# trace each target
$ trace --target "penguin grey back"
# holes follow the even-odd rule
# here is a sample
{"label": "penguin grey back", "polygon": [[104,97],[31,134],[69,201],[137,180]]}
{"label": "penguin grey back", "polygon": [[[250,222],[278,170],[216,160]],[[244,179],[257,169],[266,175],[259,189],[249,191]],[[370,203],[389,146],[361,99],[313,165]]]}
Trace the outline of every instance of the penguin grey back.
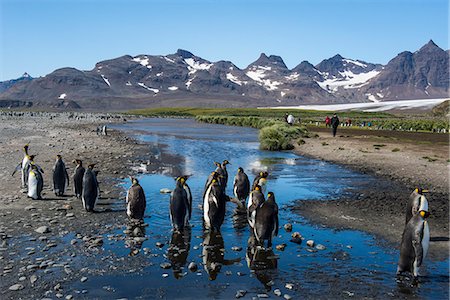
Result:
{"label": "penguin grey back", "polygon": [[146,198],[143,189],[135,179],[132,181],[132,185],[129,189],[127,195],[127,200],[128,204],[127,209],[127,213],[130,218],[137,219],[143,219],[146,207]]}
{"label": "penguin grey back", "polygon": [[69,180],[65,164],[62,159],[58,154],[58,158],[54,166],[53,171],[53,185],[54,193],[58,196],[62,196],[64,193]]}
{"label": "penguin grey back", "polygon": [[238,200],[243,201],[245,201],[248,196],[249,196],[250,190],[250,183],[248,177],[245,173],[241,167],[238,170],[238,172],[235,177],[234,182],[234,194]]}
{"label": "penguin grey back", "polygon": [[189,219],[189,207],[188,196],[184,187],[184,179],[178,177],[176,182],[176,186],[171,195],[170,202],[170,214],[173,227],[177,230],[182,230],[187,223]]}
{"label": "penguin grey back", "polygon": [[85,172],[85,168],[82,165],[82,164],[81,160],[76,160],[77,165],[74,172],[73,177],[74,186],[75,194],[76,197],[79,198],[81,197],[83,184],[83,177]]}
{"label": "penguin grey back", "polygon": [[271,247],[272,243],[272,238],[278,234],[278,205],[276,204],[274,194],[269,191],[267,200],[260,205],[261,206],[256,207],[255,216],[254,234],[259,243],[264,243],[264,240],[268,240],[268,247]]}
{"label": "penguin grey back", "polygon": [[87,211],[92,212],[94,209],[94,207],[99,195],[97,178],[95,173],[91,167],[89,167],[85,172],[83,178],[83,182],[82,199],[83,205],[86,210]]}

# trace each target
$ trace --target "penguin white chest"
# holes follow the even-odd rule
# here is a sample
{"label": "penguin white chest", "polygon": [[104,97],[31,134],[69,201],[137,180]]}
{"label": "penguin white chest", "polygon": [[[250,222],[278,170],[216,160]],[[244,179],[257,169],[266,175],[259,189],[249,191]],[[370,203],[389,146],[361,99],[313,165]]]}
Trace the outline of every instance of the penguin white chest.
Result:
{"label": "penguin white chest", "polygon": [[29,176],[28,177],[28,196],[34,199],[38,198],[38,190],[37,192],[38,186],[38,181],[35,174],[30,172]]}
{"label": "penguin white chest", "polygon": [[421,242],[423,251],[423,260],[426,256],[429,248],[430,235],[428,223],[427,221],[424,221],[423,228],[423,237]]}

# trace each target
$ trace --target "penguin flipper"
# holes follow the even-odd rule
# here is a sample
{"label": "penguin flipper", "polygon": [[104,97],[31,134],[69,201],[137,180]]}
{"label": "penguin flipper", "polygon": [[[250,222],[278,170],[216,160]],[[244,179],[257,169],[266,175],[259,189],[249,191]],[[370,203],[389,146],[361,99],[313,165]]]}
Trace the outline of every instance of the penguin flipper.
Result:
{"label": "penguin flipper", "polygon": [[419,233],[416,233],[412,242],[413,247],[415,252],[415,260],[417,263],[417,267],[420,267],[422,263],[423,259],[423,249],[420,236]]}
{"label": "penguin flipper", "polygon": [[21,170],[22,164],[22,162],[20,162],[16,167],[13,172],[11,176],[14,176],[17,171]]}

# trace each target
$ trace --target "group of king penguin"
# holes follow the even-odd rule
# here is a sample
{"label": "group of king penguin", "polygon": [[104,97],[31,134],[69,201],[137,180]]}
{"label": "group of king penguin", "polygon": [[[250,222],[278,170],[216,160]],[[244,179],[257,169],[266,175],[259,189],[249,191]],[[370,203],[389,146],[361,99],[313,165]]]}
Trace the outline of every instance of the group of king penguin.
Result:
{"label": "group of king penguin", "polygon": [[397,269],[397,275],[407,274],[408,273],[413,275],[416,280],[419,275],[419,268],[422,264],[427,254],[429,246],[430,238],[429,226],[427,220],[430,214],[428,210],[428,201],[424,194],[429,191],[417,187],[411,194],[407,204],[405,224],[400,249],[400,256]]}
{"label": "group of king penguin", "polygon": [[[247,218],[251,233],[258,245],[264,246],[264,242],[267,241],[267,246],[271,247],[273,238],[278,234],[278,207],[275,201],[275,195],[271,191],[267,195],[267,201],[264,195],[268,174],[268,172],[260,172],[256,177],[251,186],[247,175],[241,167],[239,167],[233,182],[234,199],[225,194],[228,181],[228,175],[227,166],[231,163],[226,159],[222,163],[215,162],[216,168],[208,177],[205,184],[203,195],[203,220],[204,228],[213,232],[219,232],[224,221],[226,209],[226,203],[229,201],[235,202],[238,206],[247,210]],[[174,231],[182,232],[189,224],[192,214],[192,194],[187,182],[189,175],[176,177],[175,187],[171,193],[170,200],[170,218]],[[128,190],[126,199],[127,205],[127,213],[130,218],[142,220],[146,205],[145,194],[137,179],[131,176],[132,185]],[[244,205],[248,198],[247,206]]]}
{"label": "group of king penguin", "polygon": [[[203,222],[205,229],[219,233],[225,217],[226,202],[230,201],[234,202],[241,208],[245,208],[252,239],[255,239],[257,245],[264,246],[267,240],[267,247],[271,248],[273,238],[278,235],[278,206],[273,192],[269,192],[266,199],[264,195],[267,182],[268,172],[261,171],[255,178],[251,186],[249,179],[243,168],[239,167],[233,182],[233,190],[235,198],[230,198],[225,192],[228,180],[227,165],[231,163],[226,159],[222,163],[214,162],[216,169],[209,175],[205,184],[203,195]],[[424,194],[427,190],[417,188],[411,194],[407,205],[405,225],[401,243],[397,274],[411,273],[416,279],[419,274],[419,268],[427,254],[430,240],[429,226],[427,220],[429,216],[428,201]],[[192,194],[187,182],[189,175],[176,177],[175,189],[171,192],[170,203],[170,218],[174,230],[180,232],[188,225],[192,215]],[[85,170],[80,159],[73,160],[76,165],[73,175],[75,196],[80,199],[86,211],[92,212],[99,197],[99,185],[97,179],[98,171],[93,170],[95,164],[91,164]],[[29,155],[29,144],[23,147],[24,157],[14,170],[13,175],[20,170],[21,175],[22,188],[32,200],[42,199],[43,181],[44,170],[34,162],[36,155]],[[146,200],[144,191],[135,177],[130,177],[132,185],[128,190],[126,198],[127,206],[127,214],[131,219],[143,220],[146,207]],[[53,170],[53,190],[56,196],[63,196],[70,182],[66,167],[61,155],[57,155]]]}
{"label": "group of king penguin", "polygon": [[[93,212],[95,204],[99,196],[99,185],[97,179],[98,171],[93,170],[95,164],[90,164],[87,169],[84,168],[80,159],[76,159],[72,162],[76,165],[73,175],[73,180],[75,196],[82,201],[83,206],[87,212]],[[44,171],[40,166],[35,163],[34,159],[36,155],[29,155],[29,143],[23,147],[24,157],[12,173],[13,177],[17,171],[21,170],[22,190],[26,192],[28,197],[34,200],[38,200],[42,199],[42,192],[44,184],[44,179],[43,177]],[[62,197],[64,196],[70,181],[66,166],[61,155],[58,154],[52,171],[53,191],[56,196]]]}

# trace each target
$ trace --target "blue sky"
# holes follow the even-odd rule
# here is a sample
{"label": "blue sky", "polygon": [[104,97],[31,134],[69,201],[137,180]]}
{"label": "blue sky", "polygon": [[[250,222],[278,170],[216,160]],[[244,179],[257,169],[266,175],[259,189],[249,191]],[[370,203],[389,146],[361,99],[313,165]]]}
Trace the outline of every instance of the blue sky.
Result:
{"label": "blue sky", "polygon": [[35,77],[43,76],[58,68],[71,66],[82,70],[91,70],[96,62],[128,54],[134,56],[139,54],[162,55],[175,53],[178,48],[186,49],[209,61],[230,60],[242,69],[258,58],[261,52],[282,56],[288,68],[292,68],[304,60],[315,64],[338,53],[345,57],[385,64],[403,50],[416,51],[431,39],[443,49],[448,50],[449,7],[448,0],[242,0],[229,1],[221,0],[143,0],[0,0],[0,81],[18,77],[26,71]]}

